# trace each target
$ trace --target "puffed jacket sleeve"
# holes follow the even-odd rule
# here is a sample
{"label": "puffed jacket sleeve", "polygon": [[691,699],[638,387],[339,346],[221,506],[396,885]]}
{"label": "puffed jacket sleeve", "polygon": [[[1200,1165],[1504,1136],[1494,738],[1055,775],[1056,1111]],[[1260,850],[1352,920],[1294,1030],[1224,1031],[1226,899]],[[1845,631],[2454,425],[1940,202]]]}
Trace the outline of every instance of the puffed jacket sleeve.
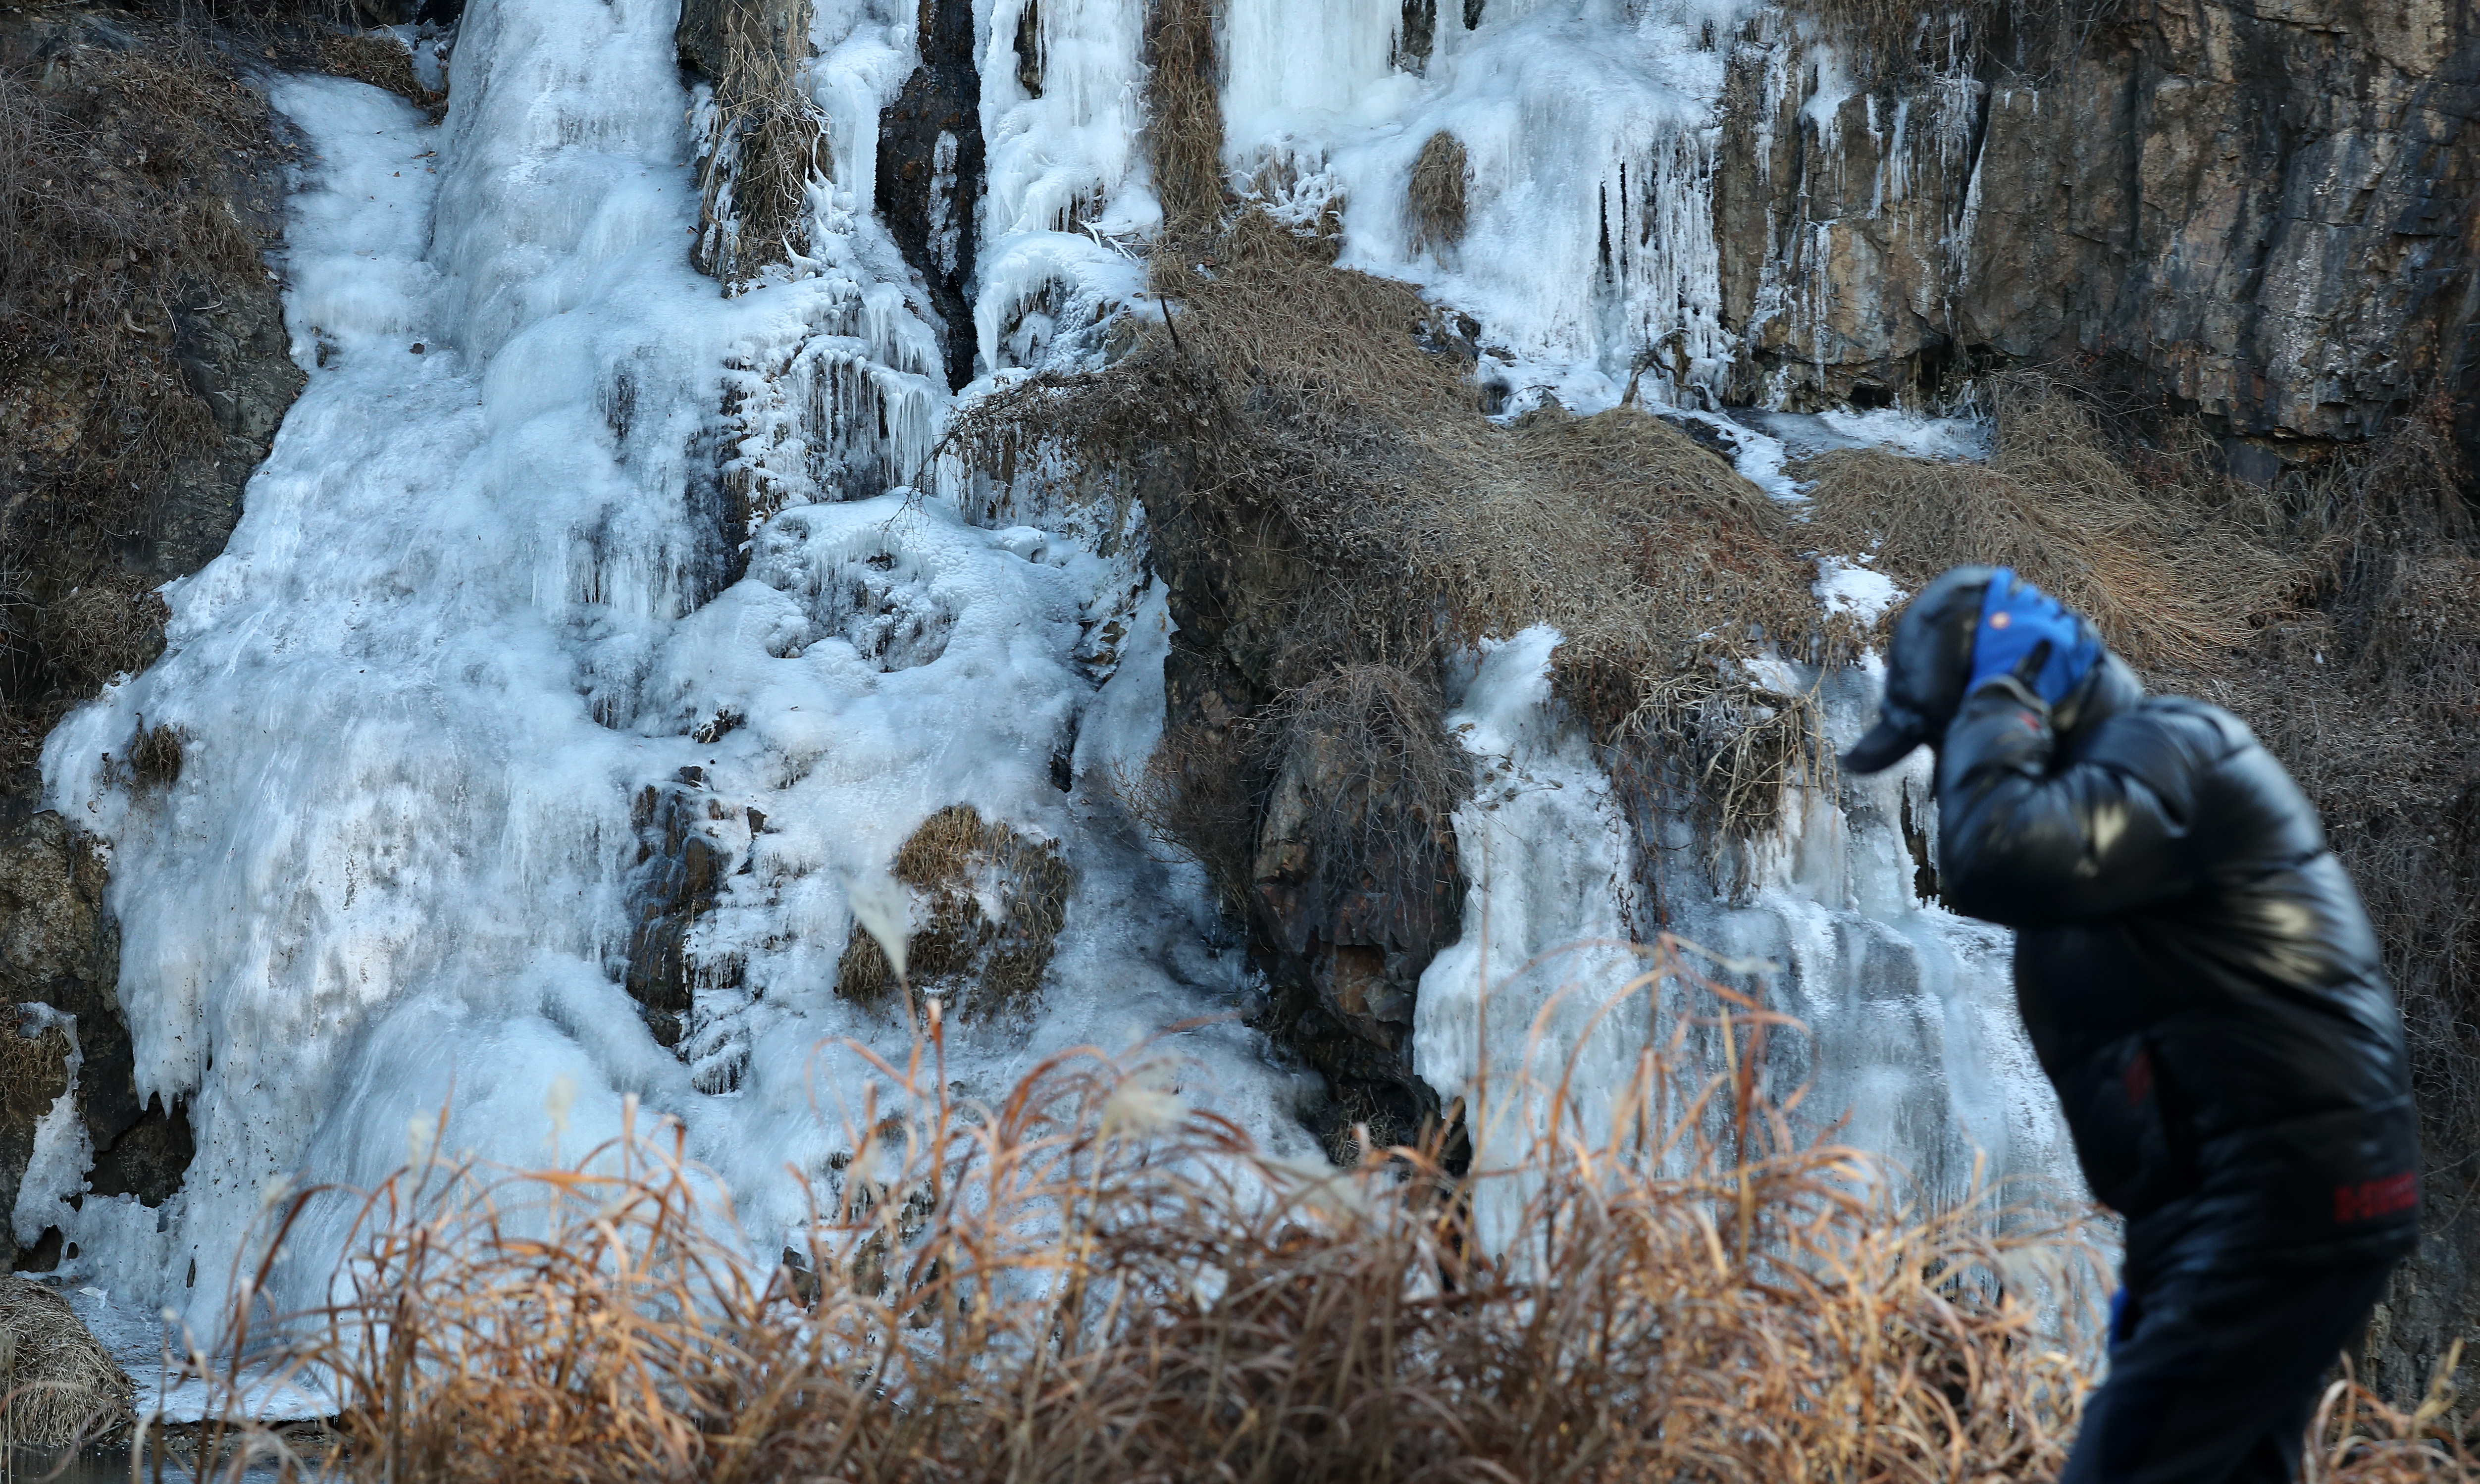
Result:
{"label": "puffed jacket sleeve", "polygon": [[2015,928],[2061,926],[2145,910],[2189,894],[2197,888],[2194,808],[2201,759],[2175,724],[2140,711],[2107,719],[2104,734],[2062,766],[2053,767],[2056,747],[2046,706],[2016,681],[2000,677],[1968,697],[1946,734],[1938,770],[1940,887],[1947,905],[1956,911]]}

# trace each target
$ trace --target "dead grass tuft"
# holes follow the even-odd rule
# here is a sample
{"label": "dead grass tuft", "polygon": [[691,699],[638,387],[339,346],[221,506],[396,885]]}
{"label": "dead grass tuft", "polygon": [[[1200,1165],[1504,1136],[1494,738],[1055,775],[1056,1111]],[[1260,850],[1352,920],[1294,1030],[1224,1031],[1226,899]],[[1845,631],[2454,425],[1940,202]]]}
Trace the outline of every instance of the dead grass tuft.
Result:
{"label": "dead grass tuft", "polygon": [[2343,1377],[2328,1387],[2310,1429],[2305,1476],[2312,1484],[2466,1484],[2480,1477],[2480,1456],[2475,1456],[2475,1432],[2480,1432],[2480,1420],[2460,1416],[2453,1378],[2465,1344],[2457,1338],[2434,1368],[2425,1394],[2408,1411],[2397,1409],[2357,1381],[2346,1359]]}
{"label": "dead grass tuft", "polygon": [[151,663],[163,649],[163,628],[169,613],[157,590],[142,576],[110,568],[53,605],[45,616],[48,631],[44,647],[65,683],[90,694],[119,675],[136,673]]}
{"label": "dead grass tuft", "polygon": [[[907,971],[915,993],[941,997],[960,1020],[983,1019],[1035,1000],[1064,921],[1072,877],[1055,842],[1031,840],[1003,822],[985,822],[974,808],[960,804],[932,814],[904,843],[893,861],[893,877],[917,892],[916,916],[922,923],[906,941]],[[840,962],[836,993],[857,1003],[879,1005],[897,985],[883,948],[856,923]]]}
{"label": "dead grass tuft", "polygon": [[[1547,1128],[1519,1166],[1451,1178],[1429,1148],[1388,1149],[1344,1170],[1305,1169],[1262,1156],[1236,1125],[1181,1101],[1175,1064],[1074,1051],[1047,1060],[991,1107],[953,1101],[937,1024],[908,1068],[880,1065],[895,1113],[862,1095],[815,1217],[783,1265],[700,1200],[710,1177],[685,1164],[678,1129],[630,1135],[559,1169],[418,1166],[370,1193],[327,1308],[282,1322],[278,1353],[334,1379],[346,1445],[324,1468],[359,1479],[735,1480],[791,1477],[885,1484],[977,1479],[1357,1484],[1384,1477],[1535,1481],[2043,1478],[2058,1465],[2093,1359],[2088,1257],[2070,1226],[1983,1199],[1954,1210],[1917,1209],[1851,1150],[1800,1139],[1751,1083],[1681,1075],[1691,1023],[1753,1052],[1770,1015],[1693,979],[1665,946],[1631,991],[1686,995],[1666,1043],[1648,1046],[1603,1139]],[[1485,1252],[1463,1215],[1477,1196],[1509,1203],[1503,1247]],[[305,1204],[353,1198],[316,1190],[295,1200],[250,1290],[261,1291]],[[249,1348],[252,1315],[224,1337],[230,1354]],[[1563,1083],[1539,1088],[1542,1100],[1576,1113]]]}
{"label": "dead grass tuft", "polygon": [[1237,920],[1247,918],[1254,871],[1256,816],[1265,788],[1265,749],[1253,730],[1179,725],[1169,729],[1139,770],[1112,774],[1103,780],[1110,794],[1149,838],[1198,862],[1226,912]]}
{"label": "dead grass tuft", "polygon": [[1407,209],[1412,226],[1411,247],[1415,253],[1426,250],[1441,256],[1462,241],[1466,225],[1467,151],[1460,141],[1443,129],[1431,135],[1417,158],[1410,173]]}
{"label": "dead grass tuft", "polygon": [[1145,144],[1169,232],[1177,239],[1211,230],[1223,217],[1226,196],[1222,158],[1224,139],[1216,37],[1219,0],[1149,0],[1144,30],[1147,119]]}
{"label": "dead grass tuft", "polygon": [[135,1387],[59,1294],[23,1277],[0,1273],[0,1442],[49,1448],[66,1448],[122,1433],[134,1420]]}
{"label": "dead grass tuft", "polygon": [[136,732],[120,763],[120,771],[128,785],[142,792],[166,790],[178,780],[184,766],[189,733],[184,729],[168,722],[146,727],[142,716]]}
{"label": "dead grass tuft", "polygon": [[58,1025],[47,1025],[35,1035],[21,1035],[15,1027],[0,1027],[0,1101],[14,1102],[23,1097],[39,1114],[67,1088],[66,1060],[72,1047],[66,1035]]}
{"label": "dead grass tuft", "polygon": [[424,88],[416,76],[409,48],[390,34],[358,34],[324,37],[320,42],[320,60],[326,72],[372,85],[403,97],[423,109],[436,111],[445,103],[446,92]]}
{"label": "dead grass tuft", "polygon": [[825,117],[802,90],[798,75],[809,55],[810,0],[788,0],[781,20],[771,20],[758,0],[725,0],[721,7],[723,69],[715,84],[713,111],[700,157],[702,228],[695,255],[699,268],[736,291],[807,248],[807,203],[811,183],[830,174]]}
{"label": "dead grass tuft", "polygon": [[1800,473],[1811,478],[1820,545],[1826,550],[1865,553],[1912,592],[1958,561],[2008,566],[2096,621],[2110,644],[2139,668],[2216,666],[2248,641],[2254,625],[2284,608],[2299,584],[2298,568],[2264,542],[2232,482],[2196,473],[2185,487],[2143,480],[2111,448],[2088,408],[2067,391],[2036,377],[1997,383],[1997,448],[1989,464],[1930,463],[1873,449],[1837,449],[1811,461]]}
{"label": "dead grass tuft", "polygon": [[1831,791],[1838,771],[1835,755],[1825,742],[1817,696],[1752,678],[1734,678],[1729,665],[1718,663],[1683,669],[1646,689],[1634,711],[1620,726],[1619,736],[1684,736],[1701,770],[1685,791],[1709,850],[1709,865],[1722,889],[1732,894],[1753,883],[1733,874],[1754,863],[1728,849],[1732,842],[1763,836],[1779,828],[1788,799],[1798,793]]}

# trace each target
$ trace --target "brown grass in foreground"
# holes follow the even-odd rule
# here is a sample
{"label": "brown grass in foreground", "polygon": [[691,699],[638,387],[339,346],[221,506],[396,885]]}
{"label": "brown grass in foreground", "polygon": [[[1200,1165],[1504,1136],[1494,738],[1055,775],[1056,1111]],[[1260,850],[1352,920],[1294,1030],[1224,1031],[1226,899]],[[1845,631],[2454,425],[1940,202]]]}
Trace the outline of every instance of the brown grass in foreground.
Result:
{"label": "brown grass in foreground", "polygon": [[[341,1448],[297,1465],[362,1479],[1263,1480],[1931,1480],[2041,1477],[2059,1463],[2088,1370],[2088,1254],[2069,1223],[2022,1208],[1911,1209],[1849,1148],[1799,1139],[1751,1078],[1682,1076],[1692,1026],[1749,1065],[1773,1016],[1690,975],[1666,949],[1631,991],[1686,990],[1699,1005],[1604,1104],[1612,1136],[1586,1138],[1583,1100],[1544,1089],[1563,1111],[1520,1169],[1452,1181],[1430,1150],[1391,1149],[1338,1172],[1267,1159],[1233,1123],[1179,1100],[1168,1061],[1126,1064],[1089,1051],[1052,1058],[990,1108],[948,1100],[937,1015],[915,1066],[881,1068],[906,1110],[883,1120],[872,1103],[804,1252],[756,1260],[661,1124],[555,1169],[415,1168],[372,1194],[333,1308],[278,1326],[291,1363],[339,1388]],[[1508,1250],[1485,1254],[1469,1239],[1473,1202],[1497,1202]]]}
{"label": "brown grass in foreground", "polygon": [[[197,1440],[202,1457],[349,1479],[436,1480],[1237,1481],[2034,1481],[2055,1475],[2092,1372],[2098,1273],[2077,1219],[1981,1194],[1956,1209],[1919,1210],[1858,1152],[1792,1134],[1793,1098],[1770,1102],[1756,1075],[1766,1038],[1794,1025],[1692,973],[1666,940],[1628,989],[1678,1007],[1666,1043],[1645,1045],[1629,1085],[1586,1100],[1563,1083],[1528,1100],[1557,1113],[1519,1166],[1454,1180],[1430,1149],[1381,1150],[1339,1171],[1268,1159],[1234,1123],[1180,1100],[1175,1062],[1071,1051],[1045,1062],[993,1107],[951,1100],[937,1001],[912,1065],[879,1065],[893,1114],[867,1097],[802,1249],[757,1258],[671,1125],[657,1121],[557,1169],[417,1166],[363,1196],[361,1234],[335,1271],[333,1306],[258,1328],[241,1318],[223,1341],[333,1387],[343,1408],[315,1446],[234,1420]],[[2309,1464],[2318,1484],[2478,1479],[2442,1384],[2408,1414],[2343,1384],[2327,1394]],[[255,1280],[263,1292],[296,1215],[327,1190],[294,1199]],[[1722,1075],[1685,1075],[1692,1036],[1724,1048]]]}

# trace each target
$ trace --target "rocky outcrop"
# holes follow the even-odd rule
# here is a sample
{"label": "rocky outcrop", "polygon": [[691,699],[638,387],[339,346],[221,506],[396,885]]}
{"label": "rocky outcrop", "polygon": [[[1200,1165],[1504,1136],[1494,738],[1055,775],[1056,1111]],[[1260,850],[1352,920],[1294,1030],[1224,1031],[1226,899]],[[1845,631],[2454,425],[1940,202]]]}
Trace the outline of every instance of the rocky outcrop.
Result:
{"label": "rocky outcrop", "polygon": [[[150,576],[165,581],[195,571],[221,552],[243,510],[243,489],[271,448],[277,426],[307,379],[290,359],[276,283],[264,281],[210,298],[203,293],[174,311],[174,354],[186,384],[208,407],[220,444],[211,459],[182,467],[165,500],[156,531],[132,554]],[[272,181],[261,181],[251,210],[264,213],[264,229],[271,239],[276,232],[278,192]]]}
{"label": "rocky outcrop", "polygon": [[[83,1194],[136,1194],[144,1206],[159,1206],[178,1186],[194,1151],[186,1111],[154,1098],[142,1103],[134,1087],[132,1038],[117,1003],[118,936],[104,899],[107,867],[91,840],[53,811],[25,816],[0,836],[0,1008],[7,1062],[29,1071],[0,1095],[0,1215],[14,1210],[36,1122],[70,1086],[66,1058],[74,1036],[76,1107],[92,1158]],[[56,1235],[21,1253],[13,1231],[0,1231],[0,1267],[47,1266],[61,1254]]]}
{"label": "rocky outcrop", "polygon": [[1187,839],[1247,928],[1251,953],[1273,991],[1259,1027],[1323,1076],[1330,1097],[1308,1121],[1335,1158],[1354,1160],[1356,1125],[1379,1146],[1414,1140],[1441,1112],[1435,1093],[1411,1068],[1412,1011],[1422,971],[1459,934],[1464,886],[1449,814],[1469,787],[1440,722],[1438,677],[1354,664],[1286,691],[1278,682],[1278,628],[1293,596],[1317,571],[1264,531],[1235,528],[1233,509],[1183,497],[1190,474],[1175,457],[1158,458],[1139,485],[1175,628],[1165,668],[1167,738],[1159,785],[1180,796],[1170,832]]}
{"label": "rocky outcrop", "polygon": [[1774,389],[1807,401],[1911,399],[1934,394],[1949,372],[1993,359],[2086,358],[2111,379],[2202,413],[2263,460],[2293,440],[2358,439],[2440,389],[2467,400],[2479,384],[2472,326],[2480,302],[2480,162],[2471,118],[2480,102],[2480,26],[2457,0],[2142,0],[2081,40],[2051,38],[2056,58],[2032,79],[1987,60],[1844,91],[1837,57],[1788,33],[1752,38],[1735,50],[1715,189],[1728,323],[1749,337],[1738,392]]}
{"label": "rocky outcrop", "polygon": [[[19,238],[11,244],[0,361],[0,529],[13,599],[0,618],[0,792],[31,796],[33,749],[52,721],[119,671],[143,667],[159,650],[163,613],[147,591],[214,558],[239,519],[244,489],[305,377],[290,361],[275,275],[260,257],[279,243],[283,152],[256,68],[268,47],[227,54],[145,13],[67,4],[0,13],[0,98],[22,131],[36,191],[14,188]],[[42,178],[79,181],[76,192],[41,192]]]}
{"label": "rocky outcrop", "polygon": [[[710,912],[736,850],[732,835],[741,844],[763,826],[763,816],[724,803],[710,791],[703,767],[683,767],[675,782],[641,788],[632,811],[640,842],[628,898],[633,925],[623,984],[639,1006],[659,1045],[678,1047],[686,1030],[701,969],[688,953],[687,940],[698,920]],[[718,969],[710,964],[705,971],[710,978]]]}

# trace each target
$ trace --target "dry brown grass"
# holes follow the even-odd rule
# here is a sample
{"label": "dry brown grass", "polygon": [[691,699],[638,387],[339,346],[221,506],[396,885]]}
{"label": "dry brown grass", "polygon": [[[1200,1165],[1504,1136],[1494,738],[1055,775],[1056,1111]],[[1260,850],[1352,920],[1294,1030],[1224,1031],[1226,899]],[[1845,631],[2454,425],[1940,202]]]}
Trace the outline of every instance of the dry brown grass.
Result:
{"label": "dry brown grass", "polygon": [[2473,1451],[2480,1420],[2461,1414],[2453,1379],[2465,1345],[2456,1338],[2437,1364],[2423,1394],[2407,1410],[2392,1405],[2357,1381],[2346,1359],[2343,1376],[2329,1386],[2312,1421],[2302,1473],[2309,1484],[2466,1484],[2480,1476],[2480,1457]]}
{"label": "dry brown grass", "polygon": [[160,653],[168,611],[162,599],[144,577],[117,569],[106,569],[55,603],[50,618],[54,636],[48,652],[63,684],[89,694],[119,675],[141,671]]}
{"label": "dry brown grass", "polygon": [[1461,905],[1451,816],[1472,794],[1470,755],[1448,734],[1434,690],[1401,668],[1354,663],[1281,697],[1262,719],[1278,798],[1266,826],[1265,836],[1305,857],[1278,864],[1276,873],[1330,903],[1367,894],[1440,920],[1363,925],[1345,941],[1439,943],[1453,937]]}
{"label": "dry brown grass", "polygon": [[[907,976],[915,992],[942,997],[958,1019],[981,1019],[1028,1003],[1037,996],[1063,924],[1072,877],[1055,842],[1031,840],[1004,822],[986,822],[970,806],[952,806],[932,815],[900,846],[891,870],[895,879],[917,892],[917,914],[924,923],[908,936],[905,953]],[[856,923],[840,964],[836,993],[857,1003],[880,1005],[898,983],[885,952],[873,936]],[[985,908],[986,901],[998,904],[995,918]]]}
{"label": "dry brown grass", "polygon": [[1211,230],[1222,218],[1226,197],[1222,155],[1224,137],[1216,43],[1218,0],[1148,0],[1144,32],[1147,118],[1144,143],[1170,233],[1178,239]]}
{"label": "dry brown grass", "polygon": [[149,728],[140,716],[137,729],[121,756],[108,764],[123,783],[140,792],[162,791],[177,781],[185,765],[189,733],[177,725],[161,723]]}
{"label": "dry brown grass", "polygon": [[60,1295],[23,1277],[0,1273],[0,1458],[10,1444],[60,1449],[122,1433],[132,1423],[135,1388]]}
{"label": "dry brown grass", "polygon": [[9,1101],[25,1098],[36,1110],[46,1109],[67,1087],[66,1059],[72,1047],[65,1031],[56,1025],[47,1025],[34,1035],[22,1035],[13,1027],[0,1027],[0,1088],[6,1088]]}
{"label": "dry brown grass", "polygon": [[1235,919],[1247,918],[1254,868],[1256,821],[1266,784],[1266,751],[1253,729],[1229,729],[1194,725],[1170,727],[1141,768],[1107,773],[1101,784],[1148,839],[1196,860],[1225,911]]}
{"label": "dry brown grass", "polygon": [[1452,133],[1437,130],[1425,143],[1410,172],[1407,205],[1408,216],[1412,225],[1411,247],[1415,253],[1427,250],[1439,255],[1461,243],[1466,227],[1467,150]]}
{"label": "dry brown grass", "polygon": [[722,6],[723,70],[715,82],[712,131],[701,143],[700,171],[702,228],[695,255],[699,267],[736,291],[808,247],[806,210],[810,184],[831,172],[823,115],[801,89],[798,73],[808,55],[812,6],[805,0],[792,0],[779,23],[771,22],[757,0],[727,0]]}
{"label": "dry brown grass", "polygon": [[2063,389],[2035,377],[1997,384],[1997,448],[1988,464],[1929,463],[1873,449],[1834,450],[1808,463],[1821,548],[1867,554],[1913,592],[1951,565],[1968,561],[2008,566],[2097,622],[2111,646],[2140,668],[2217,665],[2249,640],[2255,624],[2283,609],[2300,584],[2299,568],[2267,544],[2250,502],[2227,482],[2197,473],[2182,484],[2142,479],[2108,443],[2086,405]]}
{"label": "dry brown grass", "polygon": [[[563,1169],[419,1166],[370,1194],[331,1307],[276,1327],[293,1364],[331,1375],[346,1404],[328,1472],[392,1480],[705,1480],[1322,1481],[2031,1480],[2053,1472],[2074,1425],[2092,1349],[2085,1252],[2071,1226],[1982,1200],[1958,1210],[1916,1210],[1851,1150],[1799,1139],[1750,1081],[1681,1075],[1690,1026],[1751,1054],[1772,1016],[1692,976],[1666,946],[1631,993],[1667,978],[1689,1005],[1614,1097],[1611,1139],[1583,1138],[1573,1119],[1544,1131],[1522,1166],[1451,1180],[1427,1149],[1385,1150],[1346,1170],[1304,1170],[1262,1156],[1233,1124],[1179,1101],[1174,1064],[1073,1052],[1047,1061],[992,1107],[951,1101],[938,1019],[910,1067],[881,1066],[891,1103],[865,1102],[847,1132],[856,1145],[791,1262],[755,1257],[684,1161],[676,1128],[637,1133]],[[1463,1215],[1491,1190],[1514,1205],[1504,1252],[1480,1251]],[[225,1340],[237,1352],[264,1323],[237,1323]]]}
{"label": "dry brown grass", "polygon": [[437,111],[445,102],[446,92],[423,87],[415,73],[409,49],[393,36],[354,34],[324,37],[319,42],[321,64],[330,74],[360,81],[402,96],[423,109]]}

